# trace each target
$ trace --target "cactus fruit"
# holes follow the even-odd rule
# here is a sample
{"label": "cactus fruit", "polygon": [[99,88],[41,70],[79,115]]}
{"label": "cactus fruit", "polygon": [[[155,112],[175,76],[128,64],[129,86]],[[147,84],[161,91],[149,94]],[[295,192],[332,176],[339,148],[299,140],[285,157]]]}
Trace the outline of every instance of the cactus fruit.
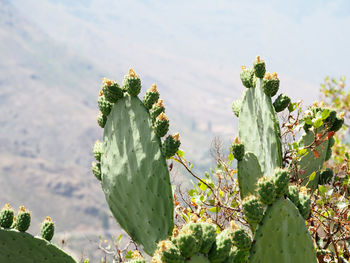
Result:
{"label": "cactus fruit", "polygon": [[240,228],[235,230],[234,230],[232,234],[232,239],[233,245],[237,247],[239,250],[244,251],[249,251],[251,247],[252,243],[252,242],[251,238],[246,230],[242,228]]}
{"label": "cactus fruit", "polygon": [[98,99],[98,106],[103,115],[108,116],[112,108],[112,104],[106,100],[105,95],[104,97],[103,93],[100,93],[100,95]]}
{"label": "cactus fruit", "polygon": [[144,104],[147,109],[151,109],[153,105],[159,98],[159,93],[157,89],[156,84],[152,84],[151,88],[148,89],[145,94],[143,101]]}
{"label": "cactus fruit", "polygon": [[153,105],[150,111],[150,115],[152,120],[155,121],[158,116],[163,112],[165,112],[165,109],[163,103],[163,101],[164,100],[160,99],[154,104]]}
{"label": "cactus fruit", "polygon": [[41,226],[41,237],[48,241],[51,241],[54,235],[55,226],[50,217],[46,217],[46,218],[43,222]]}
{"label": "cactus fruit", "polygon": [[172,242],[168,240],[164,240],[159,243],[156,250],[152,260],[152,262],[177,263],[183,263],[184,259],[180,251]]}
{"label": "cactus fruit", "polygon": [[127,92],[128,92],[130,96],[136,97],[140,92],[141,88],[141,81],[139,77],[135,72],[134,70],[130,68],[128,74],[124,76],[123,82],[122,85],[122,89]]}
{"label": "cactus fruit", "polygon": [[239,113],[241,108],[242,100],[240,99],[236,99],[238,100],[233,101],[232,106],[232,110],[236,116],[237,117],[239,117]]}
{"label": "cactus fruit", "polygon": [[232,234],[230,229],[227,229],[223,231],[217,236],[215,241],[208,255],[208,257],[211,263],[220,263],[225,261],[225,260],[229,255],[232,246],[231,235]]}
{"label": "cactus fruit", "polygon": [[16,227],[18,231],[24,232],[28,229],[30,225],[31,219],[30,211],[26,210],[24,206],[21,206],[16,217]]}
{"label": "cactus fruit", "polygon": [[259,262],[264,263],[276,262],[301,263],[315,263],[317,262],[312,240],[304,221],[297,208],[287,199],[280,198],[273,205],[268,207],[263,220],[256,230],[254,241],[248,262],[253,263]]}
{"label": "cactus fruit", "polygon": [[162,113],[157,116],[154,126],[155,133],[160,137],[162,137],[167,134],[167,133],[169,129],[169,120],[163,111]]}
{"label": "cactus fruit", "polygon": [[98,140],[97,140],[94,145],[93,149],[93,153],[96,160],[100,162],[101,161],[102,149],[102,143]]}
{"label": "cactus fruit", "polygon": [[180,144],[179,133],[175,133],[177,134],[167,136],[167,137],[165,140],[162,145],[162,151],[166,158],[169,158],[173,156],[178,151]]}
{"label": "cactus fruit", "polygon": [[299,207],[300,203],[299,198],[299,190],[297,186],[295,185],[290,185],[288,189],[287,195],[289,199],[293,202],[296,207]]}
{"label": "cactus fruit", "polygon": [[105,125],[107,120],[107,116],[105,115],[101,112],[100,112],[97,118],[98,125],[102,128],[104,128]]}
{"label": "cactus fruit", "polygon": [[3,242],[0,242],[0,262],[13,263],[26,263],[39,262],[62,263],[77,263],[72,257],[56,246],[46,240],[39,237],[35,237],[28,233],[23,232],[19,232],[15,230],[11,229],[0,229],[0,240]]}
{"label": "cactus fruit", "polygon": [[92,171],[96,178],[100,181],[101,181],[101,165],[100,163],[92,162]]}
{"label": "cactus fruit", "polygon": [[273,105],[276,112],[280,112],[287,108],[291,101],[289,97],[288,96],[284,94],[280,94],[274,102]]}
{"label": "cactus fruit", "polygon": [[236,137],[233,144],[232,145],[232,151],[235,159],[238,159],[236,160],[241,161],[243,158],[245,150],[244,145],[239,141],[238,137]]}
{"label": "cactus fruit", "polygon": [[242,66],[241,69],[240,77],[243,85],[247,88],[249,88],[253,87],[254,70],[248,69],[244,66]]}
{"label": "cactus fruit", "polygon": [[[105,124],[102,147],[103,151],[101,158],[101,184],[107,201],[112,213],[120,225],[133,239],[137,243],[143,246],[144,251],[149,254],[153,254],[158,242],[167,238],[172,231],[173,225],[173,200],[169,174],[165,155],[162,150],[161,137],[168,131],[169,121],[165,115],[162,100],[158,100],[149,111],[137,95],[140,91],[141,83],[140,79],[133,71],[129,71],[129,75],[124,78],[123,90],[127,91],[124,96],[115,102]],[[153,122],[151,115],[158,120]]]}
{"label": "cactus fruit", "polygon": [[261,56],[257,56],[255,61],[254,62],[253,66],[255,75],[258,78],[263,78],[265,74],[266,70],[265,66],[265,62],[259,57]]}
{"label": "cactus fruit", "polygon": [[288,170],[277,168],[275,171],[274,176],[274,180],[276,195],[277,198],[279,198],[286,194],[288,190],[289,180]]}
{"label": "cactus fruit", "polygon": [[277,72],[276,74],[275,72],[271,74],[269,72],[267,73],[266,73],[263,79],[262,86],[262,88],[264,92],[267,96],[272,97],[276,94],[279,88],[279,84],[280,82],[277,76]]}
{"label": "cactus fruit", "polygon": [[213,243],[215,242],[216,236],[216,230],[215,225],[214,225],[210,223],[201,223],[202,231],[202,244],[200,249],[200,253],[204,254],[208,254],[211,248]]}
{"label": "cactus fruit", "polygon": [[10,204],[6,204],[2,209],[0,212],[0,227],[6,228],[10,228],[12,225],[14,216],[14,212],[12,208],[11,209]]}
{"label": "cactus fruit", "polygon": [[262,219],[264,215],[264,206],[255,196],[251,195],[252,196],[247,196],[243,201],[242,205],[244,213],[245,216],[249,224],[253,226],[259,223]]}
{"label": "cactus fruit", "polygon": [[276,198],[275,184],[274,183],[273,177],[268,177],[264,176],[264,177],[259,178],[258,183],[258,190],[259,197],[261,202],[267,205],[271,205],[274,201]]}
{"label": "cactus fruit", "polygon": [[102,91],[104,95],[106,100],[111,103],[114,103],[119,99],[123,97],[123,92],[122,90],[117,83],[108,79],[104,78],[102,80]]}
{"label": "cactus fruit", "polygon": [[334,175],[333,170],[329,168],[326,168],[325,170],[320,173],[319,184],[321,184],[321,185],[329,183],[332,179]]}

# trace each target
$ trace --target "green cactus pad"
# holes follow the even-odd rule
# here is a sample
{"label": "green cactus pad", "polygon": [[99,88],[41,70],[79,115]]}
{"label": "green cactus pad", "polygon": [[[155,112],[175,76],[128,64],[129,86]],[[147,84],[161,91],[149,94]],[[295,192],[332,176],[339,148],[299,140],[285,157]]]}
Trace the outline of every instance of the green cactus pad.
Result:
{"label": "green cactus pad", "polygon": [[[322,168],[324,161],[325,163],[329,141],[330,140],[326,140],[315,148],[318,154],[319,155],[315,155],[309,148],[307,155],[303,156],[299,162],[299,166],[300,172],[297,176],[302,179],[304,185],[308,185],[309,188],[313,189],[313,190],[317,188],[319,179],[319,172]],[[301,138],[300,145],[302,146],[306,146],[311,144],[314,140],[315,136],[313,131],[309,131]],[[314,172],[316,172],[316,176],[313,180],[309,182],[309,176]],[[322,132],[322,127],[318,132]]]}
{"label": "green cactus pad", "polygon": [[204,254],[208,254],[212,246],[215,241],[216,237],[216,228],[214,224],[205,223],[201,223],[202,229],[202,244],[200,250],[200,252]]}
{"label": "green cactus pad", "polygon": [[151,88],[146,91],[143,101],[144,104],[147,109],[151,109],[153,104],[159,99],[159,93],[157,89],[155,84],[153,84]]}
{"label": "green cactus pad", "polygon": [[291,101],[289,97],[288,96],[284,94],[280,94],[274,102],[273,105],[276,112],[280,112],[287,108]]}
{"label": "green cactus pad", "polygon": [[101,181],[101,165],[100,163],[92,162],[92,171],[96,178],[100,181]]}
{"label": "green cactus pad", "polygon": [[21,232],[16,231],[18,230],[9,230],[0,228],[0,252],[0,262],[13,263],[31,263],[35,262],[64,263],[77,263],[74,259],[56,246],[42,238],[35,237],[27,233]]}
{"label": "green cactus pad", "polygon": [[282,167],[282,150],[281,146],[279,124],[270,97],[266,96],[262,90],[261,85],[261,79],[257,79],[256,89],[247,89],[242,104],[239,120],[239,137],[245,147],[245,151],[254,153],[260,164],[262,173],[268,176],[273,176],[275,167]]}
{"label": "green cactus pad", "polygon": [[166,160],[161,151],[161,144],[160,139],[154,132],[148,111],[140,100],[136,97],[126,95],[116,102],[109,116],[104,130],[103,145],[103,154],[101,159],[102,181],[102,186],[106,199],[113,214],[119,223],[136,242],[143,245],[145,251],[149,254],[153,254],[157,242],[166,239],[173,229],[173,203],[171,185]]}
{"label": "green cactus pad", "polygon": [[191,259],[184,261],[187,263],[210,263],[209,259],[205,256],[201,254],[197,254],[193,256],[192,255]]}
{"label": "green cactus pad", "polygon": [[225,261],[225,260],[229,255],[232,245],[231,236],[232,234],[230,230],[224,230],[217,236],[215,241],[208,255],[208,257],[211,263],[220,263]]}
{"label": "green cactus pad", "polygon": [[42,222],[41,229],[41,237],[50,242],[54,235],[55,226],[50,217],[47,217],[43,223]]}
{"label": "green cactus pad", "polygon": [[22,206],[21,206],[19,211],[16,217],[16,229],[22,232],[24,232],[29,228],[31,220],[31,216],[29,211],[27,210]]}
{"label": "green cactus pad", "polygon": [[269,177],[263,176],[265,177],[261,177],[258,181],[258,186],[257,190],[261,202],[267,205],[271,205],[274,201],[276,198],[275,184],[274,183],[273,177]]}
{"label": "green cactus pad", "polygon": [[342,127],[344,123],[344,119],[336,118],[336,119],[333,124],[331,128],[330,127],[330,131],[338,132],[337,131]]}
{"label": "green cactus pad", "polygon": [[251,195],[256,195],[257,182],[260,177],[262,177],[261,167],[260,166],[258,160],[254,154],[250,152],[246,152],[242,160],[237,162],[237,170],[240,193],[241,199],[244,199],[246,196]]}
{"label": "green cactus pad", "polygon": [[253,83],[254,71],[255,70],[247,69],[243,67],[241,71],[240,76],[242,83],[246,88],[250,88],[253,87]]}
{"label": "green cactus pad", "polygon": [[98,101],[98,106],[103,115],[108,116],[112,108],[113,104],[112,104],[106,100],[105,96],[104,95],[100,95],[102,96],[99,96]]}
{"label": "green cactus pad", "polygon": [[263,220],[257,229],[254,239],[255,241],[250,252],[249,263],[269,263],[273,262],[286,263],[317,263],[315,252],[311,236],[308,232],[304,219],[300,215],[298,210],[292,202],[287,199],[281,198],[274,203],[273,205],[268,207]]}
{"label": "green cactus pad", "polygon": [[331,158],[332,154],[332,147],[334,146],[335,142],[335,140],[333,136],[330,139],[329,137],[327,150],[326,154],[325,161],[327,161]]}
{"label": "green cactus pad", "polygon": [[107,101],[111,103],[114,103],[119,99],[123,97],[123,92],[122,90],[116,82],[108,80],[104,78],[103,81],[102,91]]}
{"label": "green cactus pad", "polygon": [[275,189],[277,198],[281,197],[287,193],[289,184],[289,178],[288,171],[284,169],[279,169],[278,167],[275,171],[274,178]]}
{"label": "green cactus pad", "polygon": [[0,227],[6,228],[10,228],[12,226],[14,217],[14,212],[12,208],[11,208],[9,204],[6,204],[2,210],[0,212]]}
{"label": "green cactus pad", "polygon": [[107,120],[107,116],[105,114],[104,116],[102,112],[100,112],[97,118],[98,125],[102,128],[104,128],[105,125]]}

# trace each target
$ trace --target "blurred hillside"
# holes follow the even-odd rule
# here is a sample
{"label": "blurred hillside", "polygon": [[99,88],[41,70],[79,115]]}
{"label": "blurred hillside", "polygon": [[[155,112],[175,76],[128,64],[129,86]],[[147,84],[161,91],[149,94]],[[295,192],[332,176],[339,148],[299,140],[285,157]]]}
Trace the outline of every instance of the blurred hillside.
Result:
{"label": "blurred hillside", "polygon": [[[127,68],[121,69],[117,74],[100,70],[100,65],[93,60],[79,55],[68,47],[53,39],[36,25],[20,14],[10,1],[0,1],[0,128],[0,206],[9,201],[14,208],[24,205],[32,211],[33,219],[30,232],[36,234],[39,230],[39,223],[49,214],[57,223],[56,243],[60,237],[68,240],[65,249],[72,249],[78,258],[82,252],[87,255],[97,251],[98,234],[108,235],[121,233],[118,226],[111,217],[100,185],[90,172],[90,165],[93,158],[91,149],[95,140],[102,138],[102,130],[96,124],[97,109],[96,100],[102,76],[114,77],[121,81],[123,71],[127,72]],[[212,135],[209,116],[202,118],[201,122],[194,120],[194,116],[187,115],[181,104],[191,105],[191,96],[184,96],[181,102],[177,101],[175,96],[167,95],[165,102],[173,130],[187,135],[182,137],[183,149],[199,164],[199,170],[209,166],[210,160],[208,149]],[[153,76],[142,76],[142,80],[150,86],[157,78],[157,73]],[[162,95],[170,93],[170,89],[157,82]]]}

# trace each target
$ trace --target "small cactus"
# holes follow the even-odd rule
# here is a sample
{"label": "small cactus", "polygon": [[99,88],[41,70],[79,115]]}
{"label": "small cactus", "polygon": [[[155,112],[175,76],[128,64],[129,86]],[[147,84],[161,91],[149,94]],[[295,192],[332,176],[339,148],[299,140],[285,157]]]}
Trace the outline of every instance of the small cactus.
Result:
{"label": "small cactus", "polygon": [[257,56],[255,61],[254,62],[253,66],[255,75],[258,78],[263,78],[265,74],[266,70],[265,62],[259,57],[261,56]]}
{"label": "small cactus", "polygon": [[264,177],[266,176],[262,177],[258,180],[258,192],[260,199],[261,202],[267,205],[271,205],[274,201],[276,198],[276,196],[275,185],[272,177]]}
{"label": "small cactus", "polygon": [[275,72],[271,74],[269,72],[267,73],[266,73],[263,79],[262,89],[267,96],[272,97],[276,94],[279,88],[279,82],[280,82],[277,76],[277,72],[276,74]]}
{"label": "small cactus", "polygon": [[163,137],[168,132],[169,128],[169,120],[167,116],[166,116],[164,112],[162,112],[156,119],[154,126],[155,132],[159,137]]}
{"label": "small cactus", "polygon": [[143,102],[145,106],[147,109],[151,109],[153,105],[159,98],[159,92],[158,92],[156,84],[153,84],[146,92],[144,97]]}
{"label": "small cactus", "polygon": [[180,144],[179,133],[175,133],[177,134],[167,136],[167,137],[163,143],[162,148],[163,153],[167,159],[173,156],[178,151]]}
{"label": "small cactus", "polygon": [[158,116],[162,113],[165,112],[165,107],[164,109],[163,101],[162,99],[158,99],[158,101],[154,104],[153,105],[150,111],[150,115],[152,120],[155,121]]}
{"label": "small cactus", "polygon": [[102,91],[107,101],[111,103],[114,103],[119,99],[123,97],[123,92],[122,90],[116,82],[105,78],[102,79],[103,84],[102,87]]}
{"label": "small cactus", "polygon": [[54,235],[55,226],[50,217],[46,217],[46,218],[43,222],[41,226],[41,237],[48,241],[51,241]]}
{"label": "small cactus", "polygon": [[245,151],[244,146],[239,140],[238,137],[236,137],[233,144],[232,145],[232,151],[235,159],[238,159],[236,160],[241,161],[243,159]]}
{"label": "small cactus", "polygon": [[16,217],[16,227],[18,231],[24,232],[29,228],[31,220],[31,216],[30,211],[26,210],[24,206],[21,206],[19,209],[18,213]]}
{"label": "small cactus", "polygon": [[14,216],[14,212],[12,208],[11,209],[10,204],[6,204],[0,212],[0,226],[4,228],[10,228],[13,222]]}
{"label": "small cactus", "polygon": [[253,87],[254,71],[250,69],[248,69],[244,66],[242,66],[241,69],[240,77],[243,85],[247,88],[249,88]]}
{"label": "small cactus", "polygon": [[134,70],[130,68],[128,73],[129,74],[125,75],[123,82],[122,87],[123,90],[128,92],[130,96],[136,96],[140,93],[141,87],[141,81],[139,77],[135,72]]}

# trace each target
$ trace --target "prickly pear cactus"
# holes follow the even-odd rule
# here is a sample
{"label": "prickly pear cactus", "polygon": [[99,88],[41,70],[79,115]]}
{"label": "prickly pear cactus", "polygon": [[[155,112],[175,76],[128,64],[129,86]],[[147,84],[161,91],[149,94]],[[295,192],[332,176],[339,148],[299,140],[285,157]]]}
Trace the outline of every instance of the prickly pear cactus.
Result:
{"label": "prickly pear cactus", "polygon": [[[279,123],[276,113],[285,109],[291,101],[284,95],[280,95],[273,106],[271,97],[275,95],[279,88],[279,80],[276,73],[266,73],[265,62],[258,56],[251,70],[243,68],[241,74],[242,82],[246,88],[238,115],[239,119],[239,139],[236,139],[232,148],[233,154],[237,160],[238,178],[241,194],[243,201],[242,205],[244,214],[254,235],[254,241],[249,253],[248,263],[269,263],[273,262],[288,263],[316,263],[316,257],[311,237],[306,227],[304,219],[308,218],[310,211],[310,198],[305,190],[300,191],[296,187],[293,202],[288,199],[289,194],[288,190],[289,178],[287,170],[282,169],[282,155]],[[244,149],[244,153],[236,156],[235,149],[239,146]],[[249,72],[253,71],[255,76],[251,83]],[[241,262],[246,262],[247,256],[242,255]]]}
{"label": "prickly pear cactus", "polygon": [[[92,170],[97,179],[101,180],[103,190],[110,209],[121,226],[137,243],[142,245],[145,251],[151,255],[154,251],[158,242],[165,239],[171,234],[173,226],[173,203],[172,192],[166,159],[174,155],[178,150],[180,143],[178,134],[166,138],[163,144],[160,138],[168,132],[169,126],[169,121],[166,115],[162,100],[158,100],[159,94],[155,84],[147,92],[142,102],[138,97],[141,87],[141,79],[131,69],[124,79],[122,88],[123,94],[113,101],[107,101],[112,105],[109,115],[102,107],[106,105],[99,103],[102,114],[106,116],[106,121],[104,125],[102,148],[97,141],[94,148],[94,153],[97,163],[93,164]],[[106,90],[108,85],[119,87],[115,82],[104,79],[102,90]],[[105,95],[100,91],[100,97]]]}
{"label": "prickly pear cactus", "polygon": [[[28,228],[31,220],[28,221],[28,216],[29,212],[23,207],[20,208],[17,217],[13,217],[13,212],[8,203],[1,212],[0,216],[10,214],[10,216],[6,216],[6,220],[1,222],[0,231],[0,262],[13,263],[21,262],[22,263],[43,262],[56,263],[77,263],[72,257],[56,246],[48,241],[53,237],[53,223],[49,217],[42,223],[42,231],[45,235],[45,238],[35,237],[30,234],[25,232]],[[19,231],[14,227],[18,228],[18,222],[19,224]],[[12,228],[8,228],[10,224]],[[11,217],[11,220],[7,219]]]}
{"label": "prickly pear cactus", "polygon": [[186,262],[193,263],[238,263],[238,262],[242,263],[247,258],[249,249],[251,248],[252,242],[251,238],[247,231],[232,224],[230,228],[223,230],[221,233],[217,234],[215,225],[209,222],[196,222],[197,218],[191,219],[193,221],[183,226],[181,230],[174,228],[173,234],[170,239],[159,242],[157,246],[157,249],[152,259],[152,263],[170,263],[175,262],[182,263]]}

